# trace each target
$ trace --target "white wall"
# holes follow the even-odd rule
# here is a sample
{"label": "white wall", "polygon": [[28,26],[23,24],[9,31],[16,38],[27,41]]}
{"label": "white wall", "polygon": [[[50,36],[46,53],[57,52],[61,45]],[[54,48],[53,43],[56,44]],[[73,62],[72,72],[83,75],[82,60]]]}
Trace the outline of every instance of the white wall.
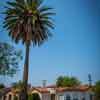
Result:
{"label": "white wall", "polygon": [[65,99],[67,95],[70,95],[71,99],[72,100],[75,98],[79,99],[77,100],[82,100],[83,97],[85,97],[85,100],[90,100],[89,95],[91,94],[88,92],[64,92],[60,93],[57,93],[56,96],[56,100],[67,100]]}

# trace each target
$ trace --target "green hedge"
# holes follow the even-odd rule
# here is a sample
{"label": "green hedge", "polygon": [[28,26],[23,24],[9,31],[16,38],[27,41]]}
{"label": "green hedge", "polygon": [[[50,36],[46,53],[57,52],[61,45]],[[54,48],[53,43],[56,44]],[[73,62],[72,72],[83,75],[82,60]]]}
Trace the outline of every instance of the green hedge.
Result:
{"label": "green hedge", "polygon": [[28,96],[28,100],[41,100],[39,95],[37,93],[33,93],[35,94],[32,94]]}
{"label": "green hedge", "polygon": [[[40,96],[36,93],[32,94],[31,93],[28,97],[28,100],[40,100]],[[18,97],[16,96],[14,96],[14,100],[18,100]]]}
{"label": "green hedge", "polygon": [[18,97],[16,96],[14,96],[14,100],[18,100]]}

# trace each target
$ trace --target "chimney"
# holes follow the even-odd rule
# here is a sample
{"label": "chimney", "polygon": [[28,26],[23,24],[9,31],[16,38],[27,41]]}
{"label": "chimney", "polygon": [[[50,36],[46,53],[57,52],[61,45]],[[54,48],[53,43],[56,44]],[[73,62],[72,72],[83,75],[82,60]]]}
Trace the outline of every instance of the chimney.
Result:
{"label": "chimney", "polygon": [[43,80],[42,82],[43,88],[46,87],[47,80]]}

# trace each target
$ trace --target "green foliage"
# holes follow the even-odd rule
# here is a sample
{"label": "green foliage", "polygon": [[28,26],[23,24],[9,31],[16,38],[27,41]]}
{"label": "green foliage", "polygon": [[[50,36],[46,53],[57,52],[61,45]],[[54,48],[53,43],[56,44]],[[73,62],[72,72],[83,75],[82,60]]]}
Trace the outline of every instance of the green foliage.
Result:
{"label": "green foliage", "polygon": [[0,84],[0,89],[6,88],[5,87],[5,85],[4,84]]}
{"label": "green foliage", "polygon": [[32,41],[34,45],[39,45],[43,43],[44,41],[48,39],[48,37],[52,35],[52,32],[51,34],[50,29],[53,29],[54,27],[53,21],[51,17],[51,16],[55,14],[51,11],[53,10],[51,7],[45,6],[41,3],[43,3],[43,0],[16,0],[12,1],[8,1],[7,3],[7,6],[5,12],[4,11],[5,16],[4,23],[4,28],[6,28],[9,32],[9,34],[16,43],[18,43],[20,39],[24,43],[28,42],[27,41],[31,43]]}
{"label": "green foliage", "polygon": [[13,76],[16,72],[17,70],[18,72],[19,62],[22,58],[21,53],[21,51],[19,51],[15,50],[15,48],[9,44],[7,43],[0,43],[0,75],[4,75]]}
{"label": "green foliage", "polygon": [[40,100],[40,96],[36,93],[32,94],[32,96],[33,100]]}
{"label": "green foliage", "polygon": [[33,100],[32,95],[31,93],[28,97],[28,100]]}
{"label": "green foliage", "polygon": [[28,97],[28,100],[40,100],[40,96],[36,93],[32,94],[31,93]]}
{"label": "green foliage", "polygon": [[80,85],[80,81],[75,77],[62,76],[60,76],[57,78],[56,85],[59,87],[67,87],[68,85],[68,87]]}
{"label": "green foliage", "polygon": [[21,81],[14,83],[12,85],[13,88],[18,89],[23,89],[23,82]]}
{"label": "green foliage", "polygon": [[18,97],[16,96],[14,96],[14,100],[18,100]]}
{"label": "green foliage", "polygon": [[96,98],[96,100],[100,100],[100,80],[96,82],[94,90]]}

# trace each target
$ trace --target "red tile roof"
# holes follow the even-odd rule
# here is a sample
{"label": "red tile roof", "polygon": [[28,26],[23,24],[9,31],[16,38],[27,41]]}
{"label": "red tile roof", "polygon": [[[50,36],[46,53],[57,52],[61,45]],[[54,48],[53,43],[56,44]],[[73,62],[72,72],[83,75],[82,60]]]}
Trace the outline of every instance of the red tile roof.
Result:
{"label": "red tile roof", "polygon": [[36,87],[37,88],[32,88],[32,91],[35,90],[41,93],[49,93],[50,91],[49,92],[48,88]]}
{"label": "red tile roof", "polygon": [[[90,90],[89,86],[87,85],[82,85],[74,87],[57,87],[54,85],[50,85],[52,86],[42,87],[34,87],[29,89],[30,92],[35,90],[41,93],[50,93],[50,89],[56,91],[57,92],[61,92],[74,91],[85,92]],[[12,89],[10,88],[7,90],[12,91]],[[4,90],[5,92],[5,89]]]}
{"label": "red tile roof", "polygon": [[89,90],[89,86],[85,85],[79,85],[81,86],[71,87],[59,87],[53,86],[49,86],[42,88],[44,87],[38,87],[34,88],[36,87],[32,88],[32,90],[36,90],[42,93],[49,93],[50,92],[49,88],[53,89],[57,92],[61,92],[74,91],[79,91],[84,92]]}
{"label": "red tile roof", "polygon": [[82,92],[90,90],[89,89],[89,87],[87,86],[79,86],[75,87],[62,87],[56,88],[56,91],[59,92],[72,91],[81,91]]}

